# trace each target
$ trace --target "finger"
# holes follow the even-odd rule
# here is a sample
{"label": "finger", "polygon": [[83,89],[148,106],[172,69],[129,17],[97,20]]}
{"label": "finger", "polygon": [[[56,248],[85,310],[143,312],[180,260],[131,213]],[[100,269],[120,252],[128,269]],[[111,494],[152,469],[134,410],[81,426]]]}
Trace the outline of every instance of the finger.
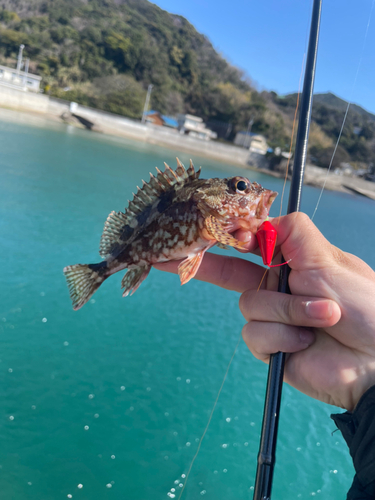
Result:
{"label": "finger", "polygon": [[[279,217],[271,219],[271,223],[277,232],[277,239],[275,251],[275,256],[279,253],[281,248],[284,259],[291,262],[289,266],[293,269],[309,269],[317,266],[318,263],[320,267],[326,262],[331,263],[335,247],[331,245],[313,223],[307,215],[301,212],[296,212],[285,216]],[[256,241],[256,236],[248,231],[242,230],[238,230],[235,234],[235,238],[249,243],[245,246],[245,251],[249,251],[259,255],[260,251]]]}
{"label": "finger", "polygon": [[335,247],[331,245],[306,214],[300,212],[296,212],[285,216],[276,218],[272,220],[272,224],[277,231],[277,247],[281,247],[282,253],[285,260],[290,261],[289,266],[293,269],[302,269],[306,270],[327,265],[332,265],[332,258]]}
{"label": "finger", "polygon": [[[264,268],[243,259],[215,254],[206,253],[195,277],[195,279],[211,283],[226,289],[236,291],[241,293],[248,289],[252,288],[257,289],[262,279],[265,272]],[[177,273],[178,264],[182,261],[171,261],[164,263],[153,264],[155,268],[160,270]]]}
{"label": "finger", "polygon": [[281,248],[285,260],[289,261],[289,265],[292,269],[301,270],[306,270],[314,268],[332,267],[333,264],[352,270],[354,268],[357,273],[367,277],[371,269],[367,264],[360,259],[343,251],[331,244],[322,234],[306,214],[300,212],[290,214],[286,216],[272,219],[272,224],[278,232],[276,252]]}
{"label": "finger", "polygon": [[256,253],[255,252],[258,247],[258,244],[257,239],[255,234],[249,231],[243,229],[239,229],[234,233],[234,237],[238,240],[245,244],[242,249],[237,249],[240,253],[252,252]]}
{"label": "finger", "polygon": [[270,323],[253,321],[243,326],[242,335],[244,340],[249,349],[256,358],[268,363],[270,355],[278,352],[293,353],[306,349],[314,342],[315,336],[313,332],[304,328],[290,326],[278,323]]}
{"label": "finger", "polygon": [[257,292],[252,290],[248,290],[240,297],[240,310],[247,321],[259,321],[280,323],[288,325],[324,328],[335,325],[341,319],[341,310],[337,303],[332,300],[313,297],[295,296],[267,290],[260,290]]}

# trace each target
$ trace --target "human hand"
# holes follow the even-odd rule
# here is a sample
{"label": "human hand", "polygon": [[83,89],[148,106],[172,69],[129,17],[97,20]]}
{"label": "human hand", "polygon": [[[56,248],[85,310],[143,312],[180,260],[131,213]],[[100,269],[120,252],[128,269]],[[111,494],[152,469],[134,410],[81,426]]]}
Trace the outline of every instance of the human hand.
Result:
{"label": "human hand", "polygon": [[[310,396],[330,404],[352,410],[364,392],[375,383],[375,274],[369,266],[355,256],[343,252],[329,243],[305,214],[296,213],[271,221],[278,232],[277,252],[281,250],[291,269],[289,284],[292,295],[277,293],[279,268],[270,269],[258,292],[258,287],[265,269],[242,259],[206,254],[196,278],[233,290],[241,292],[240,307],[242,313],[248,322],[243,329],[243,337],[251,352],[259,359],[268,363],[270,354],[280,351],[289,353],[286,360],[284,381]],[[248,250],[254,250],[256,245],[254,236],[239,230],[235,235],[240,241],[248,240]],[[178,263],[170,262],[155,267],[176,272]]]}

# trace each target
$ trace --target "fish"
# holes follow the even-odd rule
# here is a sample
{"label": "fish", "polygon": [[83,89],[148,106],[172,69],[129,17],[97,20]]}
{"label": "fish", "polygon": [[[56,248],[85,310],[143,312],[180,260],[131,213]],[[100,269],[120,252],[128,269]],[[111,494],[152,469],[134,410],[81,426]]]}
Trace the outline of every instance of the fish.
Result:
{"label": "fish", "polygon": [[177,157],[177,167],[175,171],[165,163],[164,173],[156,167],[157,175],[150,174],[150,180],[139,187],[124,212],[111,211],[106,221],[100,243],[99,253],[103,261],[93,264],[78,264],[65,267],[63,271],[66,278],[74,310],[78,310],[87,302],[106,279],[119,271],[126,269],[126,273],[122,280],[123,296],[132,295],[148,275],[153,264],[173,260],[182,260],[178,267],[181,285],[195,277],[206,251],[216,245],[225,248],[229,246],[240,249],[246,244],[234,238],[233,233],[241,228],[255,233],[267,216],[277,193],[264,188],[259,184],[241,176],[223,178],[199,179],[201,169],[196,170],[191,160],[187,170]]}

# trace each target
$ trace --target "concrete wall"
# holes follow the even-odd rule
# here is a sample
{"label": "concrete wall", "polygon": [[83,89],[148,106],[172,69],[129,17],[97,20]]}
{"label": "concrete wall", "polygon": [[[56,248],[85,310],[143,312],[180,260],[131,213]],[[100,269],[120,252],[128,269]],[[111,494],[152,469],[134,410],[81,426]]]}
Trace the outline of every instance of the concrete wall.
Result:
{"label": "concrete wall", "polygon": [[47,113],[51,115],[53,115],[59,117],[65,112],[69,112],[69,110],[70,102],[59,99],[52,98],[47,96],[48,100],[48,104]]}
{"label": "concrete wall", "polygon": [[28,111],[40,113],[48,113],[49,97],[44,95],[32,93],[33,92],[24,91],[0,85],[0,106],[7,108],[14,109],[18,111]]}
{"label": "concrete wall", "polygon": [[[117,115],[79,105],[74,113],[96,124],[94,130],[107,134],[125,137],[183,151],[189,153],[209,157],[220,161],[246,166],[249,153],[247,149],[228,145],[213,141],[205,141],[179,134],[176,130],[150,124],[143,124],[139,121],[133,120]],[[39,94],[34,94],[0,86],[0,106],[21,111],[26,111],[43,114],[49,117],[59,118],[64,113],[69,113],[70,102]]]}
{"label": "concrete wall", "polygon": [[193,154],[210,157],[224,162],[235,163],[245,166],[247,164],[248,152],[246,149],[219,143],[215,141],[205,141],[190,137],[186,135],[182,135],[176,130],[150,124],[146,124],[116,115],[85,107],[80,105],[75,113],[95,123],[97,129],[101,130],[105,133],[129,137],[146,142],[176,149]]}

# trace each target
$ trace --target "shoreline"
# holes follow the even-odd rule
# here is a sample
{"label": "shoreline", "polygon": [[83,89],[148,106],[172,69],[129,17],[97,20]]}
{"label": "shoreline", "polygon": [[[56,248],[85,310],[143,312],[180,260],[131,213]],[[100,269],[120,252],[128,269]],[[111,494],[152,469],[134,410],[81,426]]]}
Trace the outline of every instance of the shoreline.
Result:
{"label": "shoreline", "polygon": [[17,89],[0,86],[0,109],[6,109],[9,113],[11,110],[43,119],[74,126],[81,128],[88,128],[94,132],[115,136],[148,143],[205,157],[247,168],[248,150],[237,146],[211,141],[204,141],[188,136],[182,135],[176,130],[149,124],[143,124],[139,121],[133,120],[122,116],[76,104],[72,110],[70,102],[45,95],[22,91]]}
{"label": "shoreline", "polygon": [[[335,174],[330,172],[327,177],[325,169],[309,165],[306,165],[305,169],[304,184],[310,186],[322,189],[323,185],[326,190],[333,191],[364,196],[375,201],[375,183],[359,178]],[[256,169],[264,174],[283,179],[285,178],[285,174],[269,171],[266,169]],[[288,173],[288,181],[292,178]]]}
{"label": "shoreline", "polygon": [[[89,130],[76,120],[65,120],[55,114],[47,113],[41,113],[33,110],[17,109],[6,107],[0,107],[0,120],[47,128],[52,124],[64,126],[69,126],[103,136],[121,138],[129,140],[134,140],[140,143],[145,143],[162,147],[173,150],[179,150],[185,153],[194,153],[201,157],[213,159],[220,162],[233,164],[243,169],[255,171],[261,171],[256,167],[248,164],[235,157],[226,158],[219,152],[213,153],[204,149],[206,142],[178,135],[172,139],[180,139],[186,143],[173,143],[172,141],[157,137],[160,127],[156,127],[151,125],[142,125],[142,128],[148,132],[145,137],[141,137],[136,134],[121,129],[117,129],[113,126],[102,125]],[[218,143],[219,146],[237,149],[242,153],[244,158],[248,155],[247,150],[233,146],[229,146]],[[218,144],[211,141],[209,145],[214,147]],[[153,128],[157,128],[156,132]]]}
{"label": "shoreline", "polygon": [[[75,114],[87,121],[92,125],[90,132],[143,142],[208,158],[225,163],[233,164],[245,170],[257,171],[273,177],[284,178],[285,174],[258,167],[247,163],[249,154],[247,149],[237,147],[213,141],[204,141],[186,136],[181,136],[177,131],[148,124],[146,125],[131,119],[78,105]],[[6,93],[0,86],[0,119],[29,125],[49,127],[52,123],[59,125],[67,125],[83,129],[87,129],[81,122],[70,113],[69,108],[70,103],[44,95],[27,93],[12,89],[9,96],[9,89]],[[331,172],[327,175],[326,169],[306,164],[304,184],[319,188],[325,185],[325,189],[364,196],[375,201],[375,182],[367,181],[359,178],[342,175],[337,175]],[[3,99],[7,97],[12,99]]]}

